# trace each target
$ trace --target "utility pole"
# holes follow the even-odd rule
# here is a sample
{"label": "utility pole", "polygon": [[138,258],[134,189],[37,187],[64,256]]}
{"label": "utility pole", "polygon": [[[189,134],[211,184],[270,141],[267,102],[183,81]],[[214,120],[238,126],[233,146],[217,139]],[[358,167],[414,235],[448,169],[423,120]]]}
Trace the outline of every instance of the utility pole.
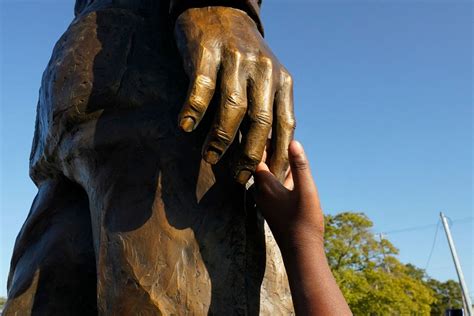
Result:
{"label": "utility pole", "polygon": [[447,220],[444,214],[440,211],[440,215],[446,235],[453,259],[458,277],[462,292],[464,309],[468,316],[474,316],[472,312],[472,306],[471,299],[469,295],[467,286],[466,286],[462,270],[459,261],[450,230]]}

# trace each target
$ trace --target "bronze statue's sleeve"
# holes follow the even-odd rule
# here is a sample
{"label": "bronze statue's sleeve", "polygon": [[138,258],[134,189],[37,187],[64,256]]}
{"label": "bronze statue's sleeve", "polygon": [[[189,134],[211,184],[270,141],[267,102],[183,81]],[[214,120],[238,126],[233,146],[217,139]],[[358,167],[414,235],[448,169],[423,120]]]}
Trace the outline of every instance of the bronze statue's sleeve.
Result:
{"label": "bronze statue's sleeve", "polygon": [[259,14],[261,2],[263,0],[170,0],[170,11],[171,17],[174,21],[181,13],[190,8],[196,8],[210,6],[215,6],[232,7],[246,12],[255,22],[259,30],[263,34],[263,27],[260,18],[260,14]]}

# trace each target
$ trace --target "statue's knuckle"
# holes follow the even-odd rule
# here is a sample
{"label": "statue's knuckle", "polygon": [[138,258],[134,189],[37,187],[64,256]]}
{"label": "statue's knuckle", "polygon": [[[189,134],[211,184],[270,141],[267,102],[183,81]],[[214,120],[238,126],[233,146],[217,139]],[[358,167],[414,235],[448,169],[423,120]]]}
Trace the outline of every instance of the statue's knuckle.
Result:
{"label": "statue's knuckle", "polygon": [[216,85],[215,80],[208,76],[203,74],[197,74],[195,78],[195,85],[199,88],[205,88],[210,90],[214,90]]}
{"label": "statue's knuckle", "polygon": [[205,100],[204,99],[200,94],[192,94],[189,99],[189,100],[188,104],[191,109],[197,112],[201,112],[205,109],[207,105]]}
{"label": "statue's knuckle", "polygon": [[258,125],[267,128],[265,127],[270,127],[272,124],[272,118],[273,120],[271,113],[270,113],[262,111],[257,113],[252,117],[251,116],[252,121]]}
{"label": "statue's knuckle", "polygon": [[233,92],[227,95],[225,100],[226,106],[228,106],[236,108],[245,108],[245,101],[241,93],[237,92]]}
{"label": "statue's knuckle", "polygon": [[260,64],[265,68],[269,70],[273,69],[274,67],[274,62],[272,58],[267,56],[264,56],[260,57]]}
{"label": "statue's knuckle", "polygon": [[282,85],[288,87],[293,87],[293,76],[285,69],[281,71],[281,77]]}
{"label": "statue's knuckle", "polygon": [[248,153],[247,158],[248,160],[252,166],[259,163],[262,159],[262,156],[264,155],[259,155],[258,153],[254,152],[250,153]]}
{"label": "statue's knuckle", "polygon": [[256,63],[258,60],[258,55],[251,51],[245,51],[243,54],[243,60],[248,63]]}
{"label": "statue's knuckle", "polygon": [[201,54],[201,56],[205,58],[211,56],[215,54],[215,49],[211,47],[207,46],[210,44],[208,43],[200,43],[199,46],[199,50]]}
{"label": "statue's knuckle", "polygon": [[214,138],[220,143],[226,146],[230,144],[232,142],[232,138],[227,131],[226,131],[221,128],[216,128],[214,131]]}
{"label": "statue's knuckle", "polygon": [[242,54],[243,56],[242,52],[238,49],[232,49],[231,53],[235,61],[238,62],[242,59]]}
{"label": "statue's knuckle", "polygon": [[282,119],[281,124],[283,129],[288,130],[294,130],[296,127],[296,120],[294,118],[290,117],[286,117]]}

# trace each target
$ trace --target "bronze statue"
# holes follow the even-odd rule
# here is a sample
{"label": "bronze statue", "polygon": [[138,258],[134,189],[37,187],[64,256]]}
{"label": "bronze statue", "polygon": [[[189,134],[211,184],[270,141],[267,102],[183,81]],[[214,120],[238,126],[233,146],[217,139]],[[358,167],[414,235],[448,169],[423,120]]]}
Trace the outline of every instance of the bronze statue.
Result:
{"label": "bronze statue", "polygon": [[27,314],[44,315],[158,315],[251,314],[284,315],[294,313],[283,265],[271,233],[249,199],[245,199],[246,190],[244,186],[262,157],[267,140],[271,134],[271,170],[282,178],[287,167],[287,147],[293,136],[294,123],[291,76],[277,60],[263,40],[257,0],[76,0],[74,20],[57,43],[43,76],[37,111],[36,126],[30,162],[30,174],[39,191],[17,239],[12,259],[5,315]]}

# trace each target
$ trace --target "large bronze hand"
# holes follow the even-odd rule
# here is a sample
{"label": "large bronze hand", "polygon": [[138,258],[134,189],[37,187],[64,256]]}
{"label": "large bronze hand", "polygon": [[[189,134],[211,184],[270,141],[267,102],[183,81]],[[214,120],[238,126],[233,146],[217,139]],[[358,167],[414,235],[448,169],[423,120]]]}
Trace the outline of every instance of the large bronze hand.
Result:
{"label": "large bronze hand", "polygon": [[286,70],[279,62],[265,43],[254,22],[245,12],[236,9],[224,7],[191,8],[181,14],[176,21],[175,34],[178,46],[183,58],[185,69],[190,78],[190,86],[187,98],[179,117],[179,123],[182,129],[187,132],[193,131],[202,119],[218,85],[220,98],[213,125],[203,146],[203,158],[209,163],[213,164],[217,163],[234,139],[240,128],[242,135],[241,151],[233,167],[237,181],[245,184],[262,158],[268,136],[272,133],[272,155],[270,159],[270,168],[280,179],[284,179],[284,173],[288,165],[288,147],[293,135],[295,124],[293,109],[293,95],[292,78]]}

